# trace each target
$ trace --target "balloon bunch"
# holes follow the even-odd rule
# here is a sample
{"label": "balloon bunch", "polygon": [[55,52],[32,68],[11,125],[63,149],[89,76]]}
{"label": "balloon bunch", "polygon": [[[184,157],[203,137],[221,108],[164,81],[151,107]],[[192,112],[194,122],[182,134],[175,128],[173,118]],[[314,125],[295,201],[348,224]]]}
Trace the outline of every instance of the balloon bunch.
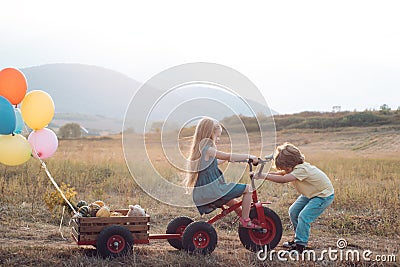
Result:
{"label": "balloon bunch", "polygon": [[[50,95],[43,91],[39,90],[35,90],[27,93],[27,82],[23,73],[14,68],[6,68],[0,71],[0,163],[11,166],[14,166],[22,164],[29,160],[32,155],[41,159],[45,159],[53,155],[58,146],[58,140],[56,134],[51,130],[45,127],[49,124],[53,117],[55,108],[54,103]],[[27,139],[21,134],[26,123],[33,131],[29,135]],[[21,102],[21,110],[17,107]]]}

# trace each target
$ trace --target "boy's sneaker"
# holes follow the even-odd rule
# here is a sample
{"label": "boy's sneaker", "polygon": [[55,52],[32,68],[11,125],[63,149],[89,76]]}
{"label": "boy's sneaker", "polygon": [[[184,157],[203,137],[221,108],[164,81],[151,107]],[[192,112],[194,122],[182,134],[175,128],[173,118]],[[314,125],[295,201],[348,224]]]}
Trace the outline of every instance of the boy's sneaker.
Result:
{"label": "boy's sneaker", "polygon": [[295,246],[295,250],[300,253],[303,253],[304,249],[305,251],[305,246],[304,245],[296,244]]}
{"label": "boy's sneaker", "polygon": [[296,244],[295,243],[294,247],[290,248],[288,248],[287,252],[292,253],[300,253],[298,254],[304,253],[302,252],[306,249],[304,245]]}
{"label": "boy's sneaker", "polygon": [[[294,246],[287,249],[285,253],[287,255],[296,255],[296,257],[300,257],[298,256],[301,255],[305,249],[305,246],[304,245],[296,244]],[[289,242],[284,242],[287,243],[291,243]]]}
{"label": "boy's sneaker", "polygon": [[283,247],[286,248],[290,249],[294,249],[296,248],[296,244],[294,240],[290,240],[292,241],[287,241],[283,243]]}

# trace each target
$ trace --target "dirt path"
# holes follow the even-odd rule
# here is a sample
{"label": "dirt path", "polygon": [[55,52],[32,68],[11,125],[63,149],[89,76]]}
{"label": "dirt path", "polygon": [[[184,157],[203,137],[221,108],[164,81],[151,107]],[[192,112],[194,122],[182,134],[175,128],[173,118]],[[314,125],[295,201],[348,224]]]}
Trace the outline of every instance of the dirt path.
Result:
{"label": "dirt path", "polygon": [[[27,222],[13,225],[1,225],[0,232],[0,266],[44,266],[61,264],[65,266],[116,266],[129,264],[133,266],[225,266],[239,266],[243,265],[252,266],[264,266],[272,263],[267,260],[261,261],[255,254],[248,251],[241,245],[235,227],[228,229],[217,229],[218,237],[218,245],[215,251],[209,256],[191,256],[173,249],[165,240],[152,240],[149,245],[139,245],[134,247],[134,252],[132,256],[113,260],[105,260],[97,256],[96,250],[90,246],[78,247],[71,238],[69,227],[63,226],[62,230],[65,240],[61,235],[56,225]],[[341,251],[356,250],[361,253],[365,250],[371,250],[372,256],[379,255],[397,255],[400,248],[400,240],[394,240],[389,238],[373,237],[367,235],[345,236],[347,246]],[[321,256],[322,250],[337,249],[337,234],[323,232],[327,229],[314,225],[309,248],[315,250],[317,256]],[[290,239],[290,231],[285,231],[280,244],[274,251],[283,250],[281,246],[283,242]],[[345,261],[336,262],[337,266],[346,266],[350,261]],[[274,266],[278,266],[282,263],[275,258]],[[314,263],[306,261],[305,266]],[[383,266],[396,266],[391,264],[387,263]]]}

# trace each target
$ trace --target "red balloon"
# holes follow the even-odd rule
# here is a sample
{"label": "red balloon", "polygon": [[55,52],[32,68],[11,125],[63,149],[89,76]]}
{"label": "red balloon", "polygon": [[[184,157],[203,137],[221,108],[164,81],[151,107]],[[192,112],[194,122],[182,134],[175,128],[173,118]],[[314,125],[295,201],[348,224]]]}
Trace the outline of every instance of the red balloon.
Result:
{"label": "red balloon", "polygon": [[20,103],[24,97],[26,93],[27,89],[27,82],[25,77],[23,73],[17,69],[13,68],[6,68],[0,71],[0,96],[2,96],[9,100],[11,104],[16,105]]}

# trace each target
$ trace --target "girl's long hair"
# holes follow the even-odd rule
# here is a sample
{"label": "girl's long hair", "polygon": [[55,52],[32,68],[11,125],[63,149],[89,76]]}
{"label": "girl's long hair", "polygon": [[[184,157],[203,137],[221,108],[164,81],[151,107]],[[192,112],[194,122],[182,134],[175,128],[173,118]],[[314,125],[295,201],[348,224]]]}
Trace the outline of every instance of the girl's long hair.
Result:
{"label": "girl's long hair", "polygon": [[191,146],[190,153],[188,160],[187,173],[184,182],[188,192],[194,186],[197,180],[199,169],[198,170],[201,157],[201,153],[205,146],[210,146],[214,147],[215,145],[213,140],[214,132],[219,129],[220,130],[222,129],[219,123],[215,120],[206,117],[200,120],[196,127]]}

